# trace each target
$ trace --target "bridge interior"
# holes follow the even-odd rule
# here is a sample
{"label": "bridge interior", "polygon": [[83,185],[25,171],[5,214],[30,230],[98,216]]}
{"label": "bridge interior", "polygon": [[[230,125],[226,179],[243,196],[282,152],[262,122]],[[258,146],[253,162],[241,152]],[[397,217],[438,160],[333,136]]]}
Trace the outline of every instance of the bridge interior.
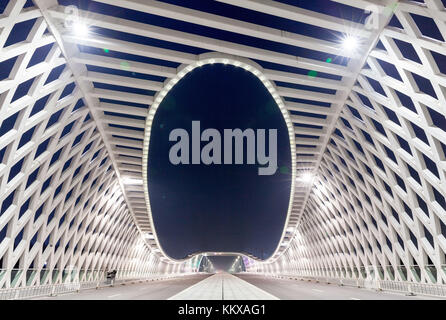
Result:
{"label": "bridge interior", "polygon": [[[201,5],[179,1],[121,0],[72,1],[62,0],[2,0],[0,7],[0,300],[52,296],[51,299],[200,299],[205,291],[206,297],[248,299],[235,293],[244,292],[254,299],[417,299],[408,294],[446,297],[446,2],[441,0],[356,0],[314,1],[218,0]],[[247,253],[234,253],[242,259],[227,273],[214,273],[206,253],[198,253],[180,261],[165,254],[155,231],[147,188],[147,158],[151,124],[157,108],[172,86],[197,67],[212,63],[232,64],[256,75],[274,97],[290,129],[293,180],[288,213],[281,239],[274,254],[265,261]],[[109,270],[117,270],[113,288],[106,277]]]}

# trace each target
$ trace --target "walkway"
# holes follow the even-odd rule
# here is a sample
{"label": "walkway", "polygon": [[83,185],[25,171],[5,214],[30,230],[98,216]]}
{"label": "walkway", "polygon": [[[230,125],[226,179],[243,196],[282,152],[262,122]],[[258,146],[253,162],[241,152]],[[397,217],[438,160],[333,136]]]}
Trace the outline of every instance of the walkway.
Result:
{"label": "walkway", "polygon": [[188,288],[176,295],[170,298],[170,300],[278,300],[278,298],[235,276],[225,273],[218,273]]}

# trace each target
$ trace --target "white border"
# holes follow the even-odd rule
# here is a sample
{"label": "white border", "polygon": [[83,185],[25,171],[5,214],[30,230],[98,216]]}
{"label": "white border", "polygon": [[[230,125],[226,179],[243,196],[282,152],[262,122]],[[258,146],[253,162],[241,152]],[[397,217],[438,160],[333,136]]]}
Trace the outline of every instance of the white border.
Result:
{"label": "white border", "polygon": [[[151,211],[150,201],[148,187],[148,166],[149,147],[153,120],[160,105],[171,89],[184,77],[195,69],[208,64],[228,64],[242,68],[256,76],[263,84],[274,99],[280,110],[288,128],[288,134],[290,146],[292,169],[292,175],[289,204],[286,219],[281,238],[275,251],[268,259],[261,262],[266,262],[271,259],[277,259],[277,254],[280,250],[286,231],[291,213],[294,198],[295,184],[297,175],[296,156],[296,149],[294,127],[289,113],[282,98],[277,91],[274,83],[267,79],[263,72],[263,68],[250,60],[238,57],[213,53],[200,55],[198,60],[194,63],[189,65],[181,65],[178,69],[177,75],[166,82],[162,90],[155,95],[154,101],[150,108],[146,121],[143,146],[142,169],[144,194],[153,236],[159,249],[164,256],[168,258],[173,262],[181,262],[190,258],[180,260],[174,259],[167,255],[162,248],[159,242],[156,232]],[[287,248],[283,248],[282,253]],[[240,253],[240,255],[248,255],[246,254]]]}

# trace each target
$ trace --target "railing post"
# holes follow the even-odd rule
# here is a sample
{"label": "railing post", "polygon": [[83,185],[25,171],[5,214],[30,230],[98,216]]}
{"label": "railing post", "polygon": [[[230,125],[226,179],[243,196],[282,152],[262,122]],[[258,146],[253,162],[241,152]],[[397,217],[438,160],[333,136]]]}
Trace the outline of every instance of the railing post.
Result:
{"label": "railing post", "polygon": [[408,285],[408,289],[407,289],[408,291],[407,296],[415,296],[415,295],[412,291],[412,287],[410,283]]}
{"label": "railing post", "polygon": [[53,284],[51,288],[51,291],[50,296],[55,296],[55,285]]}
{"label": "railing post", "polygon": [[378,279],[377,281],[377,291],[382,291],[381,284],[381,283]]}

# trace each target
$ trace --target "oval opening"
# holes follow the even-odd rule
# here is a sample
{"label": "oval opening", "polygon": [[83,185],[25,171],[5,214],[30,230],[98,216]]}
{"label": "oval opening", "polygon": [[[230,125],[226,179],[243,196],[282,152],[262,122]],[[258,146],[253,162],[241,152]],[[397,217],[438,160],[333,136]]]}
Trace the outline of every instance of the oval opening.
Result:
{"label": "oval opening", "polygon": [[[262,259],[270,257],[276,249],[281,238],[289,211],[293,174],[289,127],[277,102],[260,78],[243,68],[228,64],[215,63],[204,65],[191,71],[171,88],[160,102],[152,121],[147,129],[149,135],[147,165],[147,188],[152,220],[159,243],[165,254],[175,259],[182,259],[191,254],[201,252],[238,252],[251,254]],[[250,138],[243,138],[242,164],[236,162],[236,157],[240,152],[235,137],[225,134],[226,129],[236,135],[235,128]],[[278,170],[273,170],[274,174],[264,170],[262,176],[259,169],[274,166],[274,156]],[[272,140],[276,129],[277,137],[277,149],[275,153]],[[215,142],[217,132],[220,136],[220,149]],[[254,132],[254,151],[249,146],[251,140]],[[225,156],[232,150],[231,164]],[[266,152],[262,152],[257,144],[263,143]],[[225,146],[227,140],[232,141],[232,149]],[[213,133],[208,140],[206,134],[210,128]],[[263,165],[258,162],[267,159],[267,163]],[[178,153],[171,151],[176,145]],[[209,152],[210,144],[215,148]],[[263,139],[261,133],[262,129],[265,133]]]}

